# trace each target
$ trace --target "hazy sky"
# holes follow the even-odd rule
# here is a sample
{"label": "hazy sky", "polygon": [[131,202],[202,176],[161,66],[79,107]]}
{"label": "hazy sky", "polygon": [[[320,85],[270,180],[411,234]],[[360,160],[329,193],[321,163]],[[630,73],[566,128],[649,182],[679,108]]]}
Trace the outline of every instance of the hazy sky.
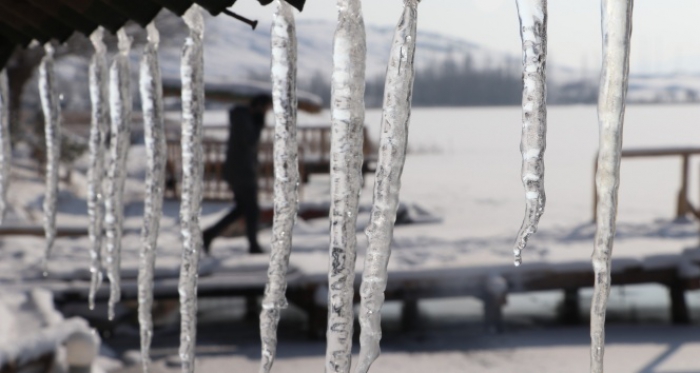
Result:
{"label": "hazy sky", "polygon": [[[632,54],[632,72],[700,72],[700,0],[635,0],[635,9]],[[521,53],[515,0],[423,0],[419,7],[419,29],[434,31],[462,38],[498,50],[517,54]],[[549,0],[549,53],[551,62],[578,68],[587,67],[589,71],[599,69],[601,52],[600,27],[600,0]],[[394,25],[398,19],[403,0],[364,0],[363,4],[366,23],[380,25]],[[336,19],[335,0],[307,0],[306,10],[299,15],[299,19]],[[239,0],[234,9],[242,14],[262,20],[270,20],[273,6],[263,8],[254,0]]]}

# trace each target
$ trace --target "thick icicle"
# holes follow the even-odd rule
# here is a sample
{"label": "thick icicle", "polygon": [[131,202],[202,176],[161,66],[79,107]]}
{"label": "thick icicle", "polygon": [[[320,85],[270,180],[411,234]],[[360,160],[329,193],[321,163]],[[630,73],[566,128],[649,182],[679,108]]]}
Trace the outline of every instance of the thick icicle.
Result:
{"label": "thick icicle", "polygon": [[590,372],[595,373],[603,373],[606,307],[611,285],[611,260],[616,223],[621,153],[626,96],[628,87],[629,61],[632,26],[633,0],[602,0],[603,58],[598,107],[600,138],[596,181],[598,197],[597,228],[592,262],[595,274],[594,291],[591,308],[591,359]]}
{"label": "thick icicle", "polygon": [[202,122],[204,106],[203,73],[203,39],[204,25],[200,7],[195,4],[184,14],[183,18],[190,31],[183,50],[181,69],[182,91],[182,108],[183,116],[181,140],[183,174],[180,218],[183,247],[179,286],[181,319],[180,354],[183,373],[194,373],[196,333],[197,283],[199,257],[202,246],[202,238],[199,220],[202,196],[201,187],[203,170],[202,145]]}
{"label": "thick icicle", "polygon": [[158,56],[159,33],[154,24],[147,25],[148,41],[145,47],[140,69],[140,88],[148,169],[146,177],[144,216],[138,280],[138,295],[142,361],[144,373],[149,372],[150,360],[150,348],[153,331],[152,317],[153,289],[154,272],[159,224],[162,213],[163,193],[164,189],[166,148],[163,109],[162,84]]}
{"label": "thick icicle", "polygon": [[116,56],[109,73],[110,114],[111,120],[111,132],[109,156],[108,182],[106,188],[105,206],[106,246],[106,260],[107,272],[110,283],[110,292],[108,316],[110,320],[114,318],[114,307],[120,300],[120,258],[123,223],[123,197],[126,178],[126,165],[130,142],[130,132],[132,105],[130,90],[130,79],[129,56],[132,41],[123,28],[117,32],[119,52]]}
{"label": "thick icicle", "polygon": [[260,373],[270,372],[276,354],[277,338],[277,331],[281,310],[289,306],[285,296],[287,284],[286,279],[292,242],[292,230],[296,217],[298,202],[297,192],[299,179],[298,164],[298,152],[296,124],[297,116],[296,81],[297,67],[297,43],[294,17],[291,6],[285,1],[277,0],[278,7],[274,16],[271,35],[272,55],[271,75],[273,87],[273,106],[275,121],[274,160],[274,217],[273,221],[270,262],[268,272],[268,279],[262,304],[263,309],[260,316],[260,325],[262,348]]}
{"label": "thick icicle", "polygon": [[523,51],[523,58],[522,138],[520,147],[523,159],[522,164],[522,181],[525,188],[526,204],[525,216],[517,237],[514,249],[515,265],[519,266],[522,261],[522,250],[526,247],[529,236],[536,232],[540,218],[544,211],[546,200],[544,185],[544,155],[546,144],[546,68],[547,46],[547,0],[517,0]]}
{"label": "thick icicle", "polygon": [[361,329],[360,342],[361,346],[357,368],[357,373],[366,373],[380,353],[379,343],[381,338],[381,310],[388,278],[387,268],[391,251],[391,243],[398,205],[402,173],[405,161],[414,77],[414,59],[416,43],[417,11],[419,0],[405,0],[404,10],[395,32],[386,78],[378,160],[373,195],[373,205],[369,225],[366,231],[369,243],[366,255],[362,283],[360,288],[361,304],[359,317]]}
{"label": "thick icicle", "polygon": [[365,28],[362,13],[361,0],[338,0],[338,23],[334,42],[331,111],[332,122],[331,153],[331,231],[329,277],[329,296],[327,344],[325,372],[348,373],[351,367],[351,356],[353,329],[353,304],[356,252],[356,226],[359,198],[362,182],[363,148],[363,131],[365,115],[364,97],[365,87],[366,41]]}
{"label": "thick icicle", "polygon": [[10,128],[9,106],[9,93],[7,73],[4,68],[0,73],[0,225],[2,224],[8,207],[7,196],[10,178],[11,168],[11,158]]}
{"label": "thick icicle", "polygon": [[100,27],[93,32],[90,38],[95,49],[95,53],[91,61],[89,71],[90,97],[92,106],[91,117],[91,126],[89,138],[89,159],[87,199],[89,222],[89,236],[91,243],[90,251],[91,261],[90,269],[91,275],[91,283],[89,297],[89,305],[90,309],[94,308],[95,293],[100,286],[103,278],[101,256],[104,219],[103,189],[104,167],[104,159],[107,135],[109,130],[108,106],[108,90],[107,86],[108,74],[106,58],[106,47],[103,41],[104,29]]}
{"label": "thick icicle", "polygon": [[56,234],[56,216],[60,153],[60,136],[61,120],[60,103],[56,91],[54,71],[54,49],[48,42],[45,46],[46,54],[42,60],[40,67],[39,88],[45,123],[46,157],[46,192],[43,206],[44,212],[44,225],[46,238],[43,268],[45,276],[48,272],[48,261]]}

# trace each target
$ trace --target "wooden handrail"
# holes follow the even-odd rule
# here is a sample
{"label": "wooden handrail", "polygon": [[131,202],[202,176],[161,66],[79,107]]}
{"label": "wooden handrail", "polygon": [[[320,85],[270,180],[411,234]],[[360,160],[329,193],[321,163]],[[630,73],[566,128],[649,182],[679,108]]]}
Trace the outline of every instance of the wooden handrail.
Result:
{"label": "wooden handrail", "polygon": [[[622,158],[660,157],[673,156],[678,156],[682,158],[681,179],[681,186],[678,193],[676,217],[679,218],[691,213],[700,220],[700,209],[693,207],[688,198],[688,184],[690,157],[694,155],[700,155],[700,147],[687,147],[683,148],[649,148],[623,149],[621,153]],[[592,222],[597,221],[597,211],[598,197],[596,179],[598,156],[596,155],[594,160],[593,175],[593,184],[594,188],[593,197],[593,211]]]}

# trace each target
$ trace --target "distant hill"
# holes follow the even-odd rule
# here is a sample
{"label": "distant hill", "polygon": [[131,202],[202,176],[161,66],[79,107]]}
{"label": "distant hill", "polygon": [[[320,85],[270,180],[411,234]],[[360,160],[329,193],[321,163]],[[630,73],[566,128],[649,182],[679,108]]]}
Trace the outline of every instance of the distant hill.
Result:
{"label": "distant hill", "polygon": [[[257,30],[253,31],[246,25],[224,17],[209,17],[207,21],[205,35],[205,73],[208,79],[237,79],[255,76],[266,77],[269,73],[269,57],[270,53],[269,24],[260,24]],[[461,60],[467,53],[471,56],[476,66],[499,65],[518,63],[520,57],[497,52],[465,40],[430,32],[418,32],[418,52],[416,58],[416,68],[421,69],[439,63],[451,58]],[[336,22],[326,21],[299,21],[297,25],[299,68],[299,79],[309,79],[319,73],[330,78],[332,66],[332,45]],[[384,74],[393,36],[393,27],[382,27],[367,25],[367,77],[371,78]],[[172,47],[162,51],[164,75],[178,75],[180,48]]]}

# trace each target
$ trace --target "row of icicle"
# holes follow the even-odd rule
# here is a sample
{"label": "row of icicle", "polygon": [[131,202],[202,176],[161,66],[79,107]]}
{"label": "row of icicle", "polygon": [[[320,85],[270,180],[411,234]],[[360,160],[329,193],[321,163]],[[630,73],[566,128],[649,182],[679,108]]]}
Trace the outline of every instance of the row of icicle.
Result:
{"label": "row of icicle", "polygon": [[[329,288],[326,372],[350,373],[353,329],[353,299],[356,251],[355,229],[362,179],[366,42],[361,0],[337,0],[338,24],[334,39],[331,111],[331,219],[328,284]],[[103,264],[110,281],[109,318],[114,318],[114,307],[120,297],[119,269],[126,159],[129,146],[131,115],[128,56],[132,42],[123,29],[118,32],[119,52],[108,72],[101,27],[90,36],[96,51],[90,65],[90,92],[92,115],[89,143],[88,203],[91,268],[90,308],[94,307],[95,293],[101,284]],[[379,354],[381,311],[388,277],[387,272],[407,144],[414,74],[418,0],[404,0],[404,9],[395,31],[387,71],[377,167],[370,224],[366,231],[368,246],[360,291],[360,353],[355,372],[366,373]],[[260,320],[262,351],[260,372],[270,372],[276,354],[277,330],[281,310],[287,307],[286,281],[297,209],[298,168],[296,130],[296,35],[292,8],[284,1],[278,0],[272,28],[272,90],[275,125],[275,193],[270,264]],[[591,373],[603,373],[605,311],[610,285],[610,264],[615,225],[622,131],[628,76],[633,0],[602,0],[603,62],[599,100],[600,145],[596,183],[598,190],[598,226],[593,257],[595,288],[591,311]],[[183,50],[181,71],[183,116],[182,137],[183,181],[181,211],[182,264],[180,273],[181,331],[180,354],[183,372],[194,372],[197,300],[196,293],[198,262],[202,244],[199,217],[201,207],[203,83],[203,20],[199,6],[193,5],[183,17],[190,31]],[[535,232],[545,204],[543,156],[546,144],[546,96],[547,0],[516,0],[523,47],[523,79],[522,180],[526,194],[526,214],[514,247],[515,265],[520,265],[528,237]],[[144,372],[148,371],[152,327],[153,275],[164,188],[165,142],[161,78],[157,57],[159,34],[153,23],[147,27],[148,39],[141,63],[139,84],[141,96],[148,167],[138,286],[139,315]],[[48,44],[40,68],[39,86],[45,121],[47,157],[46,195],[44,204],[46,239],[44,270],[55,238],[61,118],[53,71],[53,48]],[[0,221],[5,216],[10,154],[7,76],[3,69],[0,81]],[[110,148],[105,150],[108,135]]]}

